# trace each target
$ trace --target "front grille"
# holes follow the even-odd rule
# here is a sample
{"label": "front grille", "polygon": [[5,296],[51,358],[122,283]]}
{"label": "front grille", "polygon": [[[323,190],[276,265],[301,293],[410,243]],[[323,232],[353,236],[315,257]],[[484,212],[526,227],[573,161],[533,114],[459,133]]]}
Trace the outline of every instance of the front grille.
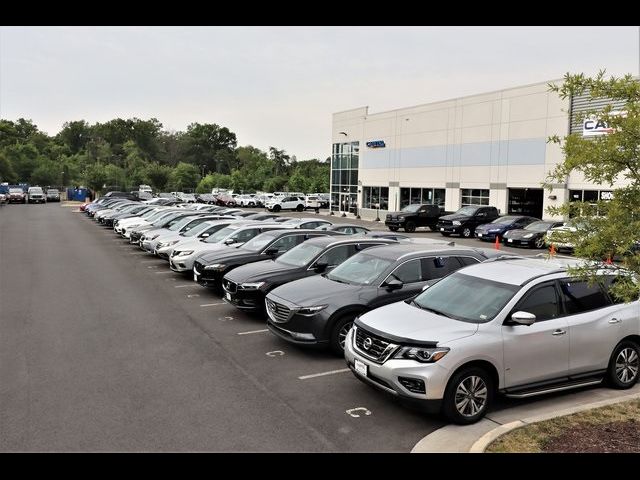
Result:
{"label": "front grille", "polygon": [[284,305],[275,302],[268,298],[266,300],[266,304],[268,312],[271,318],[274,322],[283,323],[287,322],[289,320],[291,313],[290,309]]}
{"label": "front grille", "polygon": [[391,214],[387,214],[386,216],[386,220],[392,220],[392,216]]}
{"label": "front grille", "polygon": [[368,358],[379,363],[383,363],[398,346],[380,337],[365,330],[360,327],[356,327],[355,336],[355,345],[359,352]]}
{"label": "front grille", "polygon": [[439,220],[438,223],[439,224],[446,226],[454,225],[452,224],[454,223],[450,220]]}
{"label": "front grille", "polygon": [[224,279],[223,282],[223,286],[225,290],[231,293],[235,293],[237,290],[237,284],[233,282],[226,279]]}

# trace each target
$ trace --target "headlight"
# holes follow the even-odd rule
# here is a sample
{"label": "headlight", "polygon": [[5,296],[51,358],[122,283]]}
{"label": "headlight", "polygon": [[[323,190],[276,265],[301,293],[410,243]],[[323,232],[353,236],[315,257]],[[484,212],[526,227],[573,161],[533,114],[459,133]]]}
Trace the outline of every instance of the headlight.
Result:
{"label": "headlight", "polygon": [[159,234],[157,234],[149,238],[149,240],[155,240],[158,236],[159,238]]}
{"label": "headlight", "polygon": [[254,282],[252,283],[242,283],[238,285],[238,288],[245,290],[256,290],[262,287],[265,283],[266,282]]}
{"label": "headlight", "polygon": [[175,256],[187,256],[192,254],[195,252],[192,250],[188,250],[186,251],[182,251],[174,252]]}
{"label": "headlight", "polygon": [[500,231],[499,229],[492,229],[488,230],[488,233],[496,233]]}
{"label": "headlight", "polygon": [[460,226],[461,224],[461,222],[459,221],[454,221],[451,223],[455,226]]}
{"label": "headlight", "polygon": [[204,269],[207,270],[221,270],[225,268],[226,266],[225,264],[217,263],[213,264],[204,266]]}
{"label": "headlight", "polygon": [[162,245],[164,247],[174,245],[178,243],[180,241],[178,240],[172,240],[174,241],[164,242],[160,242],[159,245]]}
{"label": "headlight", "polygon": [[396,218],[400,221],[404,220],[406,218],[403,216],[399,216]]}
{"label": "headlight", "polygon": [[523,238],[530,238],[534,236],[534,234],[532,233],[530,233],[525,235],[524,234]]}
{"label": "headlight", "polygon": [[328,306],[326,305],[317,305],[319,306],[304,307],[300,308],[296,313],[300,315],[307,316],[311,316],[322,310]]}
{"label": "headlight", "polygon": [[408,359],[415,360],[422,363],[432,363],[436,362],[446,355],[451,349],[444,347],[427,348],[419,347],[411,347],[407,346],[401,348],[394,356],[394,358],[401,359]]}

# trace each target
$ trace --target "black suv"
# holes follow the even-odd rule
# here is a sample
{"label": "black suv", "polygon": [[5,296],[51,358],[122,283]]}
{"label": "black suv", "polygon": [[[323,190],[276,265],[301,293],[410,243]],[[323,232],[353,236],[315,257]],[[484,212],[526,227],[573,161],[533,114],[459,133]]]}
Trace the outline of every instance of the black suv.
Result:
{"label": "black suv", "polygon": [[465,206],[453,214],[441,216],[437,224],[437,228],[443,236],[447,237],[453,234],[459,234],[466,238],[473,238],[476,227],[479,225],[492,222],[500,216],[496,207],[488,206]]}
{"label": "black suv", "polygon": [[295,281],[272,290],[266,297],[269,330],[278,336],[292,343],[308,345],[328,346],[339,355],[343,354],[345,337],[357,316],[372,309],[409,298],[418,294],[426,285],[467,265],[478,263],[498,255],[490,250],[485,252],[474,248],[461,248],[441,243],[432,245],[400,244],[372,248],[351,257],[329,273]]}
{"label": "black suv", "polygon": [[243,265],[260,261],[274,259],[303,242],[312,238],[330,235],[334,232],[323,232],[315,230],[294,229],[288,230],[272,230],[258,235],[239,247],[206,253],[199,257],[194,263],[194,278],[200,285],[218,290],[222,289],[222,279],[231,270]]}
{"label": "black suv", "polygon": [[396,231],[400,228],[404,228],[405,232],[414,232],[417,227],[429,227],[432,231],[436,231],[436,225],[440,217],[444,214],[438,205],[427,204],[413,204],[405,206],[400,212],[391,212],[386,215],[385,224],[391,231]]}
{"label": "black suv", "polygon": [[293,248],[275,260],[268,260],[249,264],[234,269],[223,277],[224,299],[238,308],[249,311],[264,311],[264,301],[266,294],[274,288],[291,281],[329,271],[353,255],[369,247],[397,243],[387,239],[370,239],[357,236],[342,236],[336,237],[325,236],[309,240]]}

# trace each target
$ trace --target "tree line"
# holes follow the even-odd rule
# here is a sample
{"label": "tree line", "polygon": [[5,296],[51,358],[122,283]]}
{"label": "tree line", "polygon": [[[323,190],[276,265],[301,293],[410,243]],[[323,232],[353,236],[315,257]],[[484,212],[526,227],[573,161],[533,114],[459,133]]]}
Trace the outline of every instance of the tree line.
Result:
{"label": "tree line", "polygon": [[157,119],[117,118],[107,122],[90,124],[83,120],[66,122],[56,135],[50,136],[40,130],[31,120],[21,118],[15,121],[0,119],[0,182],[21,183],[44,186],[84,185],[99,193],[106,189],[136,190],[141,183],[151,185],[155,191],[193,191],[205,193],[216,187],[251,193],[260,190],[269,191],[284,190],[310,192],[329,192],[330,160],[313,159],[302,161],[273,146],[266,152],[252,146],[237,146],[237,136],[227,128],[214,124],[191,123],[184,131],[166,131]]}

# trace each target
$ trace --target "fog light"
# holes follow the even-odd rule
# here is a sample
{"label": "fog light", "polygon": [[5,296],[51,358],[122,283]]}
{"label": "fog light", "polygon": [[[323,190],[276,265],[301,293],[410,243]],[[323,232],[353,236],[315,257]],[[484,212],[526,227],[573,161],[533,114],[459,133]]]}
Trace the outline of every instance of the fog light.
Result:
{"label": "fog light", "polygon": [[398,377],[399,382],[408,390],[413,393],[424,394],[426,393],[426,389],[425,384],[423,380],[413,378],[405,377]]}
{"label": "fog light", "polygon": [[301,340],[315,340],[315,338],[313,334],[309,333],[304,333],[290,332],[293,338]]}

